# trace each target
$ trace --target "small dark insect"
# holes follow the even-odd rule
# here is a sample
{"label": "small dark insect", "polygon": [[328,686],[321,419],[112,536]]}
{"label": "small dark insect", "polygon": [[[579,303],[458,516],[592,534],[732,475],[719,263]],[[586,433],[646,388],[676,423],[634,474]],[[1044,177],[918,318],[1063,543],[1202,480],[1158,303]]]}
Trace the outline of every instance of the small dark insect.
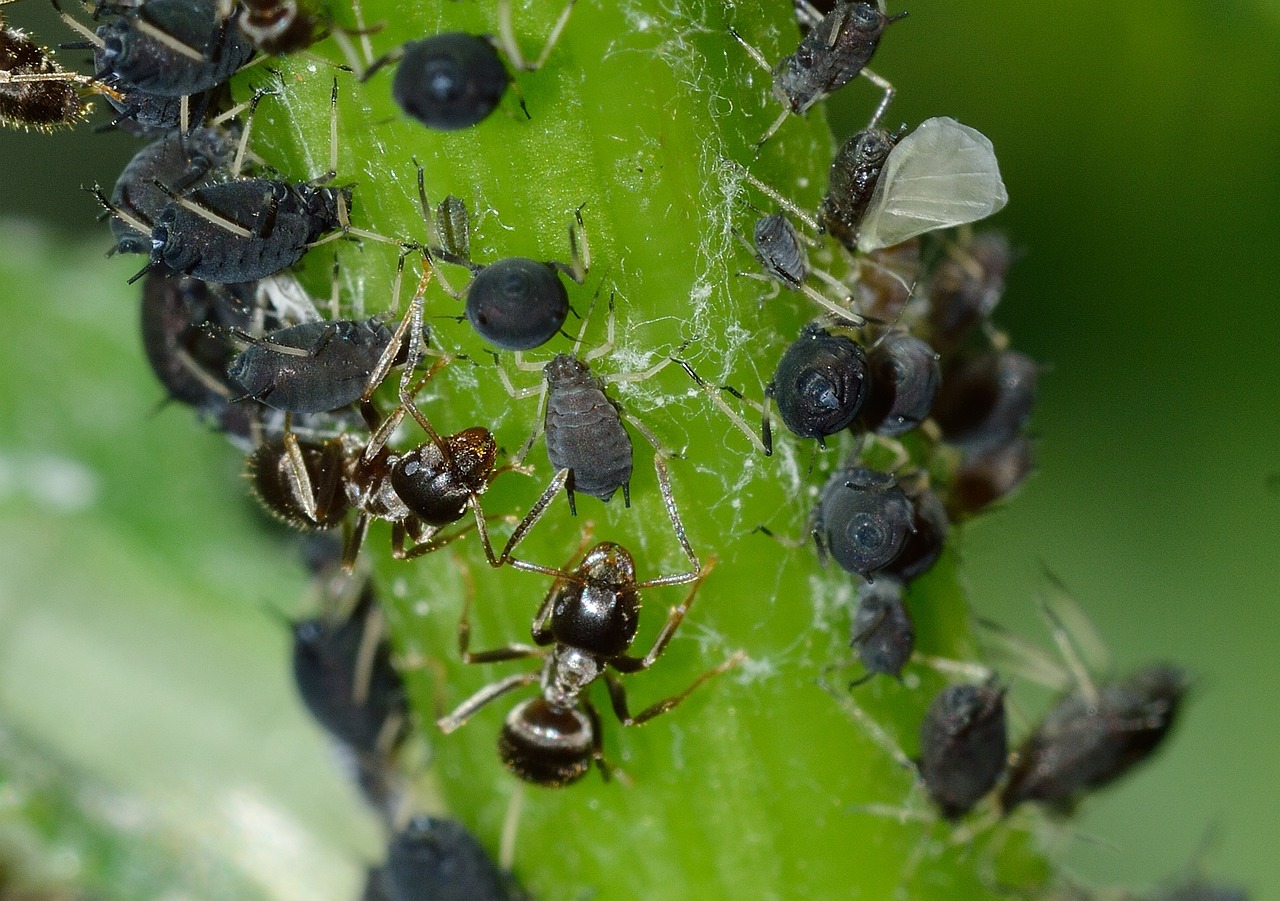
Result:
{"label": "small dark insect", "polygon": [[911,527],[902,549],[892,561],[879,572],[885,575],[895,577],[905,583],[909,583],[930,569],[940,556],[948,534],[949,523],[946,511],[939,497],[931,490],[924,488],[910,497],[914,514]]}
{"label": "small dark insect", "polygon": [[947,442],[958,445],[971,455],[978,455],[1013,442],[1031,414],[1036,394],[1036,383],[1040,367],[1026,355],[1012,350],[994,350],[948,368],[934,402],[932,414]]}
{"label": "small dark insect", "polygon": [[[700,676],[682,692],[654,703],[634,716],[629,711],[625,687],[608,670],[629,674],[646,670],[660,657],[686,615],[701,584],[715,560],[702,567],[687,540],[671,490],[669,477],[660,457],[654,457],[660,488],[674,530],[691,568],[685,572],[637,582],[632,554],[620,545],[605,541],[591,548],[572,570],[548,567],[511,557],[511,552],[536,523],[569,475],[562,469],[509,540],[500,560],[518,569],[553,576],[556,580],[535,615],[532,626],[533,645],[514,644],[483,652],[470,652],[469,597],[459,625],[459,651],[465,663],[488,663],[536,657],[544,661],[539,670],[509,676],[481,689],[436,723],[447,734],[459,729],[480,707],[513,690],[540,682],[541,694],[516,706],[507,717],[497,742],[502,763],[520,779],[549,787],[564,786],[584,777],[594,761],[606,779],[611,775],[603,756],[601,721],[585,690],[598,679],[605,679],[615,715],[624,726],[638,725],[674,708],[702,683],[741,661],[742,655],[735,655]],[[641,658],[628,653],[639,629],[639,592],[653,587],[692,583],[693,587],[680,605],[672,609],[652,648]]]}
{"label": "small dark insect", "polygon": [[274,331],[261,338],[243,337],[251,343],[227,367],[227,376],[242,389],[242,398],[251,398],[279,410],[296,413],[316,413],[338,409],[366,398],[371,392],[370,380],[396,336],[379,315],[362,321],[344,320],[306,322]]}
{"label": "small dark insect", "polygon": [[360,754],[385,757],[408,735],[408,703],[404,686],[391,661],[391,649],[386,639],[381,612],[371,585],[360,586],[357,601],[349,613],[336,621],[323,618],[300,620],[293,625],[293,673],[298,692],[309,712],[332,737]]}
{"label": "small dark insect", "polygon": [[928,794],[946,819],[953,820],[962,817],[993,788],[1005,768],[1008,754],[1003,688],[990,684],[979,685],[960,684],[947,687],[932,702],[921,725],[919,772]]}
{"label": "small dark insect", "polygon": [[[23,30],[9,26],[0,11],[0,126],[47,132],[76,124],[86,116],[87,108],[79,95],[83,88],[106,94],[111,91],[87,76],[65,71],[52,57],[49,50],[33,41]],[[0,0],[1,7],[14,0]]]}
{"label": "small dark insect", "polygon": [[264,178],[232,180],[196,190],[182,197],[174,196],[157,217],[151,232],[151,264],[208,281],[228,283],[262,279],[296,264],[313,244],[327,233],[344,226],[351,199],[351,189],[322,187],[306,183],[290,183]]}
{"label": "small dark insect", "polygon": [[288,430],[283,436],[263,441],[246,459],[245,476],[253,493],[268,512],[291,527],[304,531],[325,530],[340,526],[350,505],[344,485],[347,449],[341,438],[318,442],[299,438]]}
{"label": "small dark insect", "polygon": [[887,335],[873,345],[868,354],[869,392],[861,412],[860,421],[865,428],[885,437],[898,437],[915,429],[929,414],[940,383],[941,373],[938,354],[927,343],[909,334],[897,332]]}
{"label": "small dark insect", "polygon": [[837,318],[855,324],[861,324],[866,320],[851,309],[825,296],[806,282],[811,274],[837,290],[846,304],[852,300],[845,285],[825,271],[811,268],[804,240],[784,214],[776,213],[758,218],[753,229],[753,253],[763,269],[763,275],[743,272],[737,274],[783,285],[789,290],[801,292]]}
{"label": "small dark insect", "polygon": [[903,550],[909,532],[913,529],[914,509],[893,475],[857,466],[847,466],[834,472],[824,487],[815,510],[811,532],[821,561],[825,563],[828,553],[843,569],[869,579],[878,571],[890,565]]}
{"label": "small dark insect", "polygon": [[[465,293],[465,315],[476,332],[495,347],[505,350],[529,350],[544,344],[561,331],[570,309],[567,291],[558,274],[562,273],[581,286],[590,268],[590,247],[584,230],[579,248],[579,230],[584,227],[580,209],[575,212],[577,227],[569,226],[571,262],[540,261],[519,257],[505,258],[484,266],[473,263],[466,252],[469,248],[469,221],[465,205],[459,198],[449,197],[441,204],[436,213],[438,235],[447,245],[432,252],[439,259],[469,268],[473,277]],[[419,193],[424,216],[430,219],[430,208],[423,185],[423,170],[418,168]]]}
{"label": "small dark insect", "polygon": [[[170,204],[170,194],[208,186],[224,178],[236,152],[239,134],[216,127],[198,127],[183,135],[171,133],[139,150],[121,173],[111,194],[111,206],[132,219],[150,226],[162,210]],[[150,253],[152,248],[151,231],[141,232],[132,228],[121,216],[112,216],[109,223],[117,241],[116,250],[123,253]]]}
{"label": "small dark insect", "polygon": [[977,455],[966,455],[952,476],[945,495],[948,515],[953,519],[976,515],[992,504],[1012,494],[1021,484],[1034,468],[1034,444],[1030,438],[1020,435],[1009,442]]}
{"label": "small dark insect", "polygon": [[[835,434],[849,426],[859,414],[868,394],[867,359],[864,350],[849,337],[830,333],[819,324],[811,323],[803,328],[799,338],[786,349],[765,392],[767,398],[773,398],[784,424],[800,438],[817,438],[825,446],[825,437]],[[767,407],[761,431],[767,454],[772,450],[772,432]]]}
{"label": "small dark insect", "polygon": [[880,174],[890,153],[904,132],[893,133],[873,127],[854,134],[837,151],[829,171],[828,188],[820,207],[818,217],[825,229],[851,251],[856,249],[859,229],[870,202]]}
{"label": "small dark insect", "polygon": [[391,901],[510,901],[523,896],[494,864],[478,841],[458,821],[417,815],[390,841],[387,860],[381,870],[385,897]]}
{"label": "small dark insect", "polygon": [[949,354],[959,349],[974,327],[989,318],[1004,292],[1006,276],[1013,262],[1013,253],[1007,237],[1000,232],[988,231],[975,235],[963,245],[948,246],[946,255],[933,270],[925,295],[928,299],[928,322],[930,343],[942,353]]}
{"label": "small dark insect", "polygon": [[1076,690],[1059,701],[1016,753],[1010,777],[1001,794],[1001,807],[1008,812],[1024,802],[1037,801],[1063,812],[1069,812],[1083,794],[1109,784],[1155,753],[1171,728],[1189,684],[1185,672],[1171,665],[1154,665],[1138,671],[1124,681]]}
{"label": "small dark insect", "polygon": [[[105,4],[100,6],[118,17],[100,27],[83,43],[65,45],[95,50],[96,76],[110,86],[141,91],[153,95],[179,97],[203,93],[224,83],[252,57],[255,46],[235,23],[238,10],[225,20],[219,15],[219,0],[148,0],[143,5]],[[74,28],[86,32],[64,17]]]}
{"label": "small dark insect", "polygon": [[243,14],[238,19],[240,28],[259,49],[268,54],[281,55],[300,51],[310,46],[321,36],[324,28],[323,20],[298,0],[238,0]]}
{"label": "small dark insect", "polygon": [[450,32],[411,42],[373,63],[361,78],[366,80],[385,65],[399,62],[392,88],[392,96],[405,113],[429,128],[448,131],[471,127],[484,120],[495,110],[513,80],[499,54],[500,49],[517,71],[532,72],[540,69],[558,40],[576,0],[570,0],[557,21],[539,57],[533,62],[526,62],[515,39],[511,18],[511,0],[498,0],[499,38],[459,32]]}
{"label": "small dark insect", "polygon": [[879,578],[873,583],[862,583],[857,592],[858,603],[853,620],[850,643],[866,671],[865,675],[850,684],[850,689],[882,673],[899,679],[902,670],[914,651],[915,635],[913,622],[903,602],[904,586],[900,580],[891,577]]}
{"label": "small dark insect", "polygon": [[143,349],[151,368],[171,399],[196,408],[206,415],[217,416],[240,391],[225,376],[227,364],[234,354],[234,345],[220,335],[227,329],[248,328],[252,314],[251,286],[220,286],[185,277],[151,272],[143,282],[140,317]]}
{"label": "small dark insect", "polygon": [[797,15],[810,29],[795,51],[771,67],[763,55],[734,32],[735,36],[757,63],[773,74],[773,94],[786,107],[757,143],[757,149],[778,130],[789,115],[801,114],[860,74],[882,89],[883,97],[871,120],[872,127],[880,120],[894,94],[894,88],[889,82],[865,68],[872,58],[887,25],[904,17],[906,12],[891,17],[884,15],[873,3],[839,0],[830,13],[823,15],[816,10],[797,5]]}

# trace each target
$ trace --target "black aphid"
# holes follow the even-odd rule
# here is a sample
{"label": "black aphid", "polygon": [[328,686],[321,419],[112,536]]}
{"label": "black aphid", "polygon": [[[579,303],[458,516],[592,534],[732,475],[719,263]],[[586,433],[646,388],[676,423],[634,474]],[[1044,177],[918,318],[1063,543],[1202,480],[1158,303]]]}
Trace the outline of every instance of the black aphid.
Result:
{"label": "black aphid", "polygon": [[391,839],[382,875],[389,901],[508,901],[520,895],[510,888],[510,880],[501,873],[480,844],[459,822],[450,819],[416,816]]}
{"label": "black aphid", "polygon": [[975,455],[966,455],[952,475],[946,490],[946,505],[949,516],[954,519],[975,515],[994,503],[1012,494],[1021,484],[1034,468],[1034,443],[1030,438],[1020,436],[1007,443]]}
{"label": "black aphid", "polygon": [[958,819],[970,811],[994,786],[1005,768],[1008,752],[1003,688],[990,684],[979,685],[960,684],[947,687],[932,702],[921,725],[919,772],[928,794],[946,819]]}
{"label": "black aphid", "polygon": [[854,466],[839,469],[833,473],[820,495],[811,532],[822,561],[829,553],[843,569],[867,577],[890,565],[902,551],[913,525],[914,513],[911,503],[892,475],[861,467]]}
{"label": "black aphid", "polygon": [[860,684],[881,673],[898,679],[914,650],[915,635],[913,622],[903,602],[904,584],[893,578],[878,578],[874,583],[864,583],[858,587],[857,604],[851,630],[851,645],[867,673],[849,687]]}
{"label": "black aphid", "polygon": [[758,218],[753,228],[752,245],[753,252],[763,271],[763,276],[752,273],[738,273],[746,276],[780,284],[789,290],[801,292],[839,319],[860,325],[865,320],[854,311],[825,296],[806,282],[811,274],[837,290],[846,303],[850,300],[847,287],[825,271],[811,268],[804,240],[789,219],[780,212]]}
{"label": "black aphid", "polygon": [[938,354],[927,343],[911,335],[895,332],[885,337],[872,346],[868,354],[868,366],[870,389],[859,419],[868,430],[887,437],[898,437],[916,428],[928,416],[940,384],[941,374]]}
{"label": "black aphid", "polygon": [[351,613],[334,622],[324,618],[303,620],[293,624],[293,676],[300,696],[309,712],[330,735],[349,748],[365,754],[385,756],[405,737],[408,725],[408,703],[403,684],[391,661],[391,649],[386,639],[377,600],[371,587],[365,584]]}
{"label": "black aphid", "polygon": [[829,14],[816,19],[797,5],[797,15],[810,29],[795,51],[771,67],[760,53],[734,34],[757,62],[773,74],[772,93],[786,108],[756,144],[762,144],[777,131],[788,115],[801,114],[860,74],[884,90],[883,97],[871,120],[871,126],[880,120],[895,91],[891,84],[865,68],[872,58],[887,25],[907,15],[886,16],[873,3],[839,0]]}
{"label": "black aphid", "polygon": [[[846,335],[832,334],[819,324],[811,323],[803,328],[800,337],[786,349],[765,394],[772,398],[784,423],[797,436],[822,440],[848,427],[860,413],[868,392],[867,359],[862,347]],[[772,450],[772,440],[769,418],[765,415],[763,437],[767,453]]]}
{"label": "black aphid", "polygon": [[262,279],[296,264],[318,238],[342,226],[351,201],[351,189],[322,187],[306,183],[290,183],[264,178],[239,179],[201,188],[173,200],[159,213],[151,233],[152,264],[208,281],[230,283]]}
{"label": "black aphid", "polygon": [[307,322],[277,330],[254,340],[227,367],[227,376],[241,387],[243,396],[257,400],[276,409],[296,413],[314,413],[335,410],[360,400],[367,393],[370,379],[395,336],[380,316],[364,320],[344,320]]}
{"label": "black aphid", "polygon": [[140,90],[153,95],[177,97],[202,93],[224,83],[253,56],[255,46],[235,23],[240,11],[233,11],[231,19],[223,19],[219,14],[219,0],[148,0],[143,5],[102,4],[117,17],[96,30],[95,67],[102,82],[115,87]]}
{"label": "black aphid", "polygon": [[[238,133],[215,127],[198,127],[183,135],[173,132],[140,149],[126,166],[117,180],[111,196],[111,207],[145,225],[152,224],[162,210],[170,204],[170,195],[210,185],[224,179],[236,152]],[[112,216],[109,223],[117,241],[116,250],[125,253],[150,253],[152,248],[151,232],[139,232],[120,216]]]}
{"label": "black aphid", "polygon": [[1094,694],[1078,689],[1060,700],[1016,753],[1009,780],[1001,794],[1001,803],[1006,812],[1027,801],[1037,801],[1064,812],[1069,811],[1084,793],[1105,786],[1151,756],[1158,749],[1173,724],[1189,684],[1185,672],[1171,665],[1154,665],[1138,671],[1124,681],[1099,686]]}
{"label": "black aphid", "polygon": [[933,491],[926,488],[915,493],[910,498],[914,514],[911,527],[902,549],[893,560],[879,572],[894,577],[908,583],[929,570],[941,555],[949,530],[949,523],[947,513],[940,499]]}
{"label": "black aphid", "polygon": [[927,320],[930,343],[942,353],[949,354],[959,349],[974,327],[990,317],[1004,292],[1006,276],[1013,262],[1013,253],[1007,238],[1002,232],[988,231],[976,235],[962,245],[948,248],[948,253],[933,270],[924,294],[928,300]]}
{"label": "black aphid", "polygon": [[1024,354],[1010,350],[987,352],[946,370],[931,412],[946,441],[960,446],[970,454],[977,455],[1010,443],[1016,438],[1030,416],[1034,405],[1039,366]]}
{"label": "black aphid", "polygon": [[902,135],[875,128],[869,128],[852,136],[838,150],[830,167],[827,192],[819,209],[819,219],[826,230],[850,250],[856,249],[859,230],[880,174],[890,153]]}
{"label": "black aphid", "polygon": [[526,62],[515,40],[511,19],[510,0],[498,0],[499,38],[460,32],[449,32],[410,42],[374,63],[363,77],[367,78],[387,64],[399,62],[392,87],[392,96],[405,113],[429,128],[447,131],[468,128],[484,120],[496,109],[512,80],[499,50],[516,70],[531,72],[540,69],[558,39],[576,0],[571,0],[557,21],[540,56],[534,62]]}
{"label": "black aphid", "polygon": [[555,470],[567,469],[571,472],[566,486],[571,509],[575,491],[607,501],[621,488],[626,506],[630,506],[630,483],[633,464],[631,438],[622,424],[618,409],[605,393],[603,382],[592,375],[587,363],[569,354],[558,354],[544,369],[547,391],[544,427],[548,457]]}
{"label": "black aphid", "polygon": [[[683,572],[638,582],[633,557],[627,549],[610,541],[597,544],[572,569],[547,567],[510,556],[560,491],[569,473],[561,470],[510,539],[499,560],[518,569],[553,576],[555,580],[534,617],[531,629],[534,645],[515,644],[481,652],[470,652],[470,599],[465,603],[459,629],[459,651],[465,663],[488,663],[536,657],[544,661],[537,671],[514,674],[481,689],[436,723],[444,733],[453,732],[481,707],[512,690],[539,683],[540,694],[517,705],[507,716],[497,744],[503,764],[522,780],[549,787],[564,786],[585,776],[594,761],[607,779],[609,771],[603,757],[601,721],[587,694],[588,687],[600,678],[606,682],[614,714],[623,725],[638,725],[672,709],[702,683],[740,661],[738,654],[700,676],[682,692],[654,703],[633,716],[629,710],[625,687],[608,670],[627,675],[645,670],[656,662],[684,619],[710,566],[702,567],[687,540],[671,490],[670,479],[660,457],[655,457],[660,489],[672,525],[690,568]],[[681,604],[673,608],[650,650],[641,658],[628,653],[638,631],[639,592],[655,587],[695,583]]]}

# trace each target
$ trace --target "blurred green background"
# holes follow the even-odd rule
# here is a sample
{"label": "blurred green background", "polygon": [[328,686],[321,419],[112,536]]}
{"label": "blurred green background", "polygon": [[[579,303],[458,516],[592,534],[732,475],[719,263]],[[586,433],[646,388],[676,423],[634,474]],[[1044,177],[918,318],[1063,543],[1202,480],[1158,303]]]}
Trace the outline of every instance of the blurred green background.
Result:
{"label": "blurred green background", "polygon": [[[1279,811],[1280,668],[1274,646],[1280,629],[1280,376],[1275,372],[1280,196],[1280,3],[1258,0],[1029,3],[1018,0],[915,0],[882,48],[874,67],[899,87],[889,122],[948,114],[987,133],[997,149],[1012,202],[996,221],[1023,251],[996,319],[1020,348],[1048,365],[1033,426],[1039,437],[1039,470],[1016,500],[959,535],[966,579],[979,612],[1040,640],[1045,635],[1031,602],[1048,568],[1066,583],[1110,643],[1122,671],[1156,657],[1183,662],[1197,675],[1197,690],[1178,731],[1158,761],[1086,805],[1067,859],[1074,872],[1097,884],[1149,883],[1188,867],[1211,824],[1217,829],[1203,867],[1249,885],[1258,899],[1280,899]],[[212,849],[246,824],[293,838],[272,846],[231,850],[246,873],[263,874],[285,858],[300,872],[347,880],[373,835],[356,805],[290,696],[283,631],[260,608],[302,609],[304,581],[235,490],[238,461],[180,410],[150,411],[159,396],[137,351],[135,310],[116,295],[136,262],[93,259],[110,244],[81,185],[111,183],[137,144],[121,135],[93,135],[85,127],[70,136],[0,134],[5,181],[0,214],[43,222],[43,231],[3,226],[0,310],[7,341],[0,358],[0,723],[11,760],[67,765],[84,776],[80,794],[143,792],[166,803],[128,822],[163,851]],[[188,468],[220,476],[178,501],[148,493],[149,483]],[[63,33],[33,1],[5,12],[52,42]],[[233,810],[195,776],[218,772],[244,785]],[[173,761],[169,734],[202,737],[200,755]],[[23,798],[0,797],[0,843]],[[277,897],[319,897],[294,884]],[[851,117],[836,127],[840,138],[860,126]],[[145,602],[159,594],[173,598],[167,609]],[[253,896],[229,883],[227,898]]]}

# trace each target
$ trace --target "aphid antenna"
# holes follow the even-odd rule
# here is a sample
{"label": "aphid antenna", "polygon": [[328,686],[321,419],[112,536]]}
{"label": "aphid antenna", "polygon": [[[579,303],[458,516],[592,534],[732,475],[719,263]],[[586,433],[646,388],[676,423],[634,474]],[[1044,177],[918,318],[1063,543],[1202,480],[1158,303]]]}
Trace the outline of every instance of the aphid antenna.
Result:
{"label": "aphid antenna", "polygon": [[503,822],[500,838],[498,864],[503,873],[511,873],[514,863],[516,842],[525,796],[524,782],[517,780],[509,799]]}
{"label": "aphid antenna", "polygon": [[816,234],[824,234],[824,229],[815,217],[800,207],[792,200],[784,196],[776,189],[756,177],[746,167],[723,156],[722,161],[734,169],[751,185],[784,210],[797,218],[811,231]]}
{"label": "aphid antenna", "polygon": [[525,72],[534,72],[542,67],[559,40],[577,0],[570,0],[560,14],[552,29],[540,54],[533,63],[526,62],[517,42],[512,20],[511,0],[499,0],[497,12],[499,43],[513,68]]}
{"label": "aphid antenna", "polygon": [[1071,685],[1071,675],[1065,671],[1061,661],[1043,649],[1001,625],[985,618],[978,618],[977,623],[984,637],[980,641],[988,656],[994,657],[999,667],[1031,682],[1058,692],[1065,692]]}
{"label": "aphid antenna", "polygon": [[1049,590],[1044,597],[1046,605],[1053,610],[1082,659],[1085,666],[1090,673],[1112,674],[1114,662],[1107,644],[1088,615],[1083,609],[1063,580],[1042,560],[1039,565],[1049,584]]}
{"label": "aphid antenna", "polygon": [[737,388],[729,385],[712,386],[697,373],[689,362],[681,358],[669,358],[682,368],[715,406],[720,409],[763,455],[768,456],[772,455],[772,444],[771,439],[766,443],[763,431],[759,434],[741,415],[731,408],[721,395],[721,391],[728,393],[744,403],[754,407],[764,415],[764,406],[747,399]]}
{"label": "aphid antenna", "polygon": [[1038,609],[1049,625],[1052,637],[1074,683],[1091,708],[1096,708],[1099,702],[1099,696],[1097,687],[1075,646],[1064,624],[1042,595],[1036,601]]}

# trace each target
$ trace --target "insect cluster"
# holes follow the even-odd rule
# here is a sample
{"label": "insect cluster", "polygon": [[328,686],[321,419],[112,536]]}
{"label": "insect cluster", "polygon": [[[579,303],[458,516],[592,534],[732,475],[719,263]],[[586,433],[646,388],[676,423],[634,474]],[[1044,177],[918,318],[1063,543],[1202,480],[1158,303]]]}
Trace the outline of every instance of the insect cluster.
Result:
{"label": "insect cluster", "polygon": [[[742,188],[775,205],[750,226],[753,277],[789,290],[812,318],[776,356],[770,380],[756,388],[711,385],[682,354],[696,337],[639,371],[598,375],[591,367],[610,354],[627,303],[598,262],[592,290],[591,201],[565,212],[569,252],[473,259],[468,201],[452,195],[432,205],[422,166],[416,180],[428,237],[380,235],[352,223],[368,184],[338,184],[337,117],[342,91],[386,93],[410,121],[441,133],[480,128],[504,104],[513,118],[532,116],[518,82],[539,73],[573,25],[574,1],[564,7],[532,62],[521,51],[510,0],[496,2],[496,35],[437,33],[372,55],[379,28],[330,18],[325,5],[221,0],[152,0],[95,6],[96,29],[63,15],[93,53],[94,75],[72,75],[6,27],[11,56],[0,84],[0,120],[40,129],[81,119],[80,92],[103,94],[115,112],[111,124],[147,139],[110,192],[95,192],[111,221],[115,253],[143,255],[141,321],[146,357],[169,398],[193,409],[246,453],[246,481],[269,514],[314,538],[309,559],[322,613],[292,624],[294,677],[303,703],[336,744],[389,833],[387,861],[369,871],[365,898],[521,898],[508,852],[498,867],[460,824],[416,813],[399,757],[416,729],[381,601],[362,563],[375,522],[389,528],[391,556],[410,561],[474,539],[492,568],[552,581],[530,618],[530,639],[473,651],[470,590],[455,632],[463,664],[533,663],[487,684],[435,718],[445,737],[490,703],[523,690],[498,731],[498,759],[518,780],[550,789],[572,785],[596,769],[606,781],[625,774],[605,756],[605,727],[590,688],[600,682],[616,721],[637,726],[670,711],[706,682],[748,660],[746,652],[718,653],[685,688],[632,713],[625,678],[656,665],[717,567],[717,554],[696,552],[679,509],[699,501],[676,490],[690,469],[609,388],[652,378],[674,363],[751,443],[718,449],[766,466],[800,447],[839,445],[843,460],[815,490],[808,529],[818,560],[843,568],[855,585],[851,646],[863,673],[847,688],[826,683],[848,713],[883,735],[854,699],[860,683],[922,663],[908,603],[913,585],[938,562],[955,525],[1013,494],[1033,467],[1028,427],[1039,369],[991,323],[1015,254],[1003,234],[970,227],[1006,202],[990,141],[950,118],[929,119],[913,131],[881,128],[895,89],[866,68],[896,16],[871,3],[837,0],[825,13],[797,0],[797,21],[808,33],[776,66],[735,31],[731,34],[772,76],[772,96],[785,107],[754,148],[860,75],[882,92],[868,125],[836,149],[820,207],[809,213],[751,174],[751,160],[724,163]],[[1186,687],[1182,671],[1162,665],[1099,686],[1081,679],[1010,754],[1003,685],[992,677],[942,689],[923,718],[918,762],[908,761],[944,819],[960,820],[998,787],[1000,815],[1032,802],[1062,811],[1155,752],[1174,720]],[[348,63],[332,73],[329,169],[304,182],[282,176],[253,151],[254,111],[288,88],[261,59],[331,39]],[[560,566],[528,560],[520,547],[564,494],[568,513],[631,506],[635,431],[651,446],[662,534],[681,561],[675,571],[656,570],[619,540],[598,540],[584,514],[576,552]],[[328,301],[311,296],[296,271],[316,246],[358,240],[396,247],[399,261],[388,312],[356,316],[336,274]],[[460,370],[538,403],[528,441],[513,454],[501,447],[483,408],[450,434],[430,396],[444,373]],[[426,307],[433,287],[463,303],[460,316],[493,359],[444,347]],[[683,594],[653,638],[639,645],[641,597],[677,586]],[[541,476],[546,488],[521,510],[488,501],[492,485]],[[608,296],[605,342],[583,350],[594,307]],[[537,363],[522,356],[561,338],[573,346]],[[516,389],[508,370],[539,372],[537,387]],[[405,272],[417,286],[405,311],[398,307]],[[525,462],[541,436],[548,464]],[[564,327],[587,304],[576,339]],[[738,411],[759,410],[759,429]]]}

